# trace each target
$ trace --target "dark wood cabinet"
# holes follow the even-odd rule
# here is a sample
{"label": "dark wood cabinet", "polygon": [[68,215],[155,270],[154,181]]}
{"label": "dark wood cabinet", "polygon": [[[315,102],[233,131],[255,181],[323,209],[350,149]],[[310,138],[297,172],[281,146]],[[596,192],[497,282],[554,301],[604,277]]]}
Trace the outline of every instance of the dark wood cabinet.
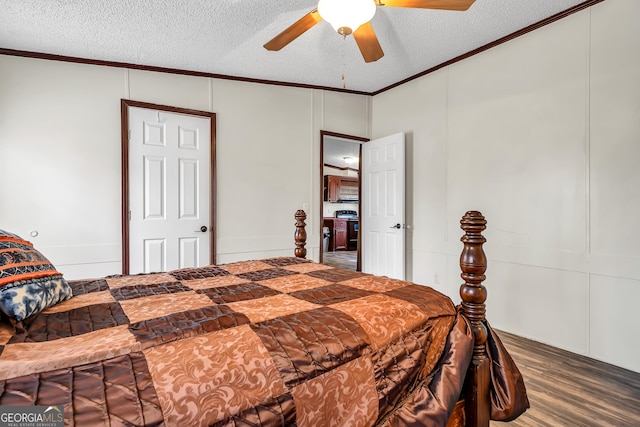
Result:
{"label": "dark wood cabinet", "polygon": [[337,202],[338,198],[338,193],[339,177],[335,176],[324,176],[324,200],[331,202]]}
{"label": "dark wood cabinet", "polygon": [[334,222],[334,250],[346,250],[348,241],[347,234],[347,221],[342,219],[335,219]]}
{"label": "dark wood cabinet", "polygon": [[357,202],[359,198],[359,178],[355,177],[351,177],[328,175],[324,175],[324,201],[334,202],[343,201],[350,201]]}
{"label": "dark wood cabinet", "polygon": [[347,219],[337,218],[324,218],[324,226],[329,227],[330,233],[330,244],[329,251],[346,250],[348,247],[348,229],[347,225],[348,221]]}

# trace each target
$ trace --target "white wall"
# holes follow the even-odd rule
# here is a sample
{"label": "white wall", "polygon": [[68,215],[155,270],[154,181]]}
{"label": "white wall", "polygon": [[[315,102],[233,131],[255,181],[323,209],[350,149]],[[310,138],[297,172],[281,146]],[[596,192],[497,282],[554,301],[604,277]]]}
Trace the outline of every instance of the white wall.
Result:
{"label": "white wall", "polygon": [[[293,255],[294,212],[298,209],[307,207],[309,232],[308,257],[318,259],[320,224],[320,130],[367,136],[371,100],[365,96],[115,68],[32,59],[0,55],[0,228],[15,232],[30,240],[70,279],[121,273],[121,168],[120,99],[126,99],[215,112],[217,121],[217,263],[267,256]],[[32,231],[38,231],[38,237],[29,236]]]}
{"label": "white wall", "polygon": [[[0,183],[0,228],[17,233],[29,240],[65,273],[86,272],[88,277],[120,272],[120,214],[121,210],[120,139],[120,100],[125,94],[125,70],[0,56]],[[29,236],[32,231],[39,233],[37,237]],[[82,265],[91,265],[91,269],[82,269]]]}
{"label": "white wall", "polygon": [[458,301],[460,237],[459,218],[468,210],[481,210],[488,220],[486,251],[489,259],[486,284],[489,292],[488,314],[495,327],[640,372],[640,322],[632,306],[640,297],[640,230],[635,219],[640,208],[640,143],[640,27],[636,22],[640,12],[638,0],[610,0],[372,98],[372,138],[403,131],[407,133],[407,221],[413,227],[406,242],[412,280],[434,286]]}

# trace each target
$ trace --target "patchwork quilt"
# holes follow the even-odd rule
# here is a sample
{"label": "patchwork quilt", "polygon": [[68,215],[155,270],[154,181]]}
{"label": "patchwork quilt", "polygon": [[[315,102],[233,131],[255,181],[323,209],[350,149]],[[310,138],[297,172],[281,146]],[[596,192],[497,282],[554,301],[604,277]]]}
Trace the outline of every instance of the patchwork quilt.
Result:
{"label": "patchwork quilt", "polygon": [[472,332],[449,298],[430,288],[398,280],[330,267],[298,258],[276,258],[151,274],[70,281],[73,297],[19,322],[4,319],[0,325],[0,405],[63,405],[66,426],[210,426],[302,426],[445,425],[461,391],[466,370],[472,354]]}

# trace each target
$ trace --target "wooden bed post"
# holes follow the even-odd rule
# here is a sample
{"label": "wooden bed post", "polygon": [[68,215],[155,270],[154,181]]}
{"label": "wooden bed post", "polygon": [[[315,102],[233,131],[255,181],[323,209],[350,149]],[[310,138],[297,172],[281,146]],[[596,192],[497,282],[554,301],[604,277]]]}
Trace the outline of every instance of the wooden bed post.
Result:
{"label": "wooden bed post", "polygon": [[305,258],[307,253],[307,249],[305,248],[307,236],[305,228],[306,224],[305,222],[306,214],[304,210],[297,210],[295,214],[296,223],[295,225],[296,229],[294,235],[295,242],[296,248],[294,251],[295,256],[299,258]]}
{"label": "wooden bed post", "polygon": [[460,239],[464,245],[460,258],[461,278],[466,282],[460,286],[460,295],[462,299],[461,310],[465,317],[470,320],[475,340],[472,361],[467,373],[465,397],[466,425],[477,427],[488,427],[490,418],[490,397],[489,393],[490,381],[490,361],[486,351],[487,329],[484,323],[485,319],[485,303],[487,296],[486,288],[481,284],[485,279],[487,264],[486,256],[482,246],[487,241],[481,233],[486,229],[486,221],[483,215],[477,211],[468,211],[461,220],[461,228],[465,231],[465,235]]}

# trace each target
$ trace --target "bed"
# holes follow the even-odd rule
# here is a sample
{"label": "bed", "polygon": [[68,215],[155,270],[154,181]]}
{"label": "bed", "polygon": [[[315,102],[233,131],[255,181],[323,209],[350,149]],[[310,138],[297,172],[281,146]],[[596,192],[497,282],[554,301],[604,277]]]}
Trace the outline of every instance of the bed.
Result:
{"label": "bed", "polygon": [[18,236],[4,232],[4,246],[0,246],[0,307],[4,313],[0,328],[0,407],[38,407],[68,426],[401,426],[488,426],[489,419],[512,420],[526,410],[528,403],[521,374],[485,320],[486,290],[482,284],[486,267],[482,232],[487,224],[480,212],[468,211],[462,219],[461,304],[457,307],[448,297],[426,286],[327,266],[306,260],[305,212],[295,213],[295,255],[141,275],[122,275],[66,282],[45,257]]}

